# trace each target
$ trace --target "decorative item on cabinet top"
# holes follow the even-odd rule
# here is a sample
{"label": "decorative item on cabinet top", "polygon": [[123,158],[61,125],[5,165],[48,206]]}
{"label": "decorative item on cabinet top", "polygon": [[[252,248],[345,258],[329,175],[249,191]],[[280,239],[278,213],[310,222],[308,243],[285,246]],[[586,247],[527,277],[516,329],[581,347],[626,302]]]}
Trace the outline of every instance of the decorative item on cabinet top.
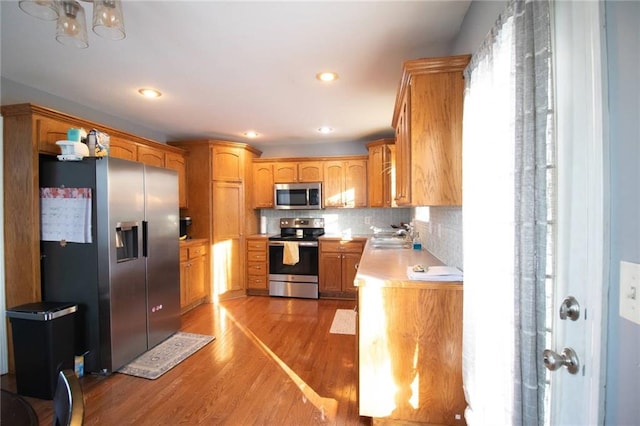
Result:
{"label": "decorative item on cabinet top", "polygon": [[67,139],[67,131],[71,128],[95,129],[109,135],[110,143],[110,156],[137,161],[137,147],[145,147],[154,148],[161,153],[163,158],[165,153],[172,153],[185,156],[187,152],[183,149],[158,142],[117,129],[103,124],[78,117],[34,104],[27,103],[23,104],[3,105],[0,110],[5,120],[31,117],[31,127],[36,135],[38,149],[40,153],[56,155],[62,153],[55,141]]}

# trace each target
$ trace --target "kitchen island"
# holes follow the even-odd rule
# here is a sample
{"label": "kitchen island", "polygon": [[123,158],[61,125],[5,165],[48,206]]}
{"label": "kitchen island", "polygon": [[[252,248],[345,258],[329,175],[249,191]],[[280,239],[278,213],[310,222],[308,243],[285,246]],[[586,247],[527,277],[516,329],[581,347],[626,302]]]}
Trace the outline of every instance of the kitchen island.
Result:
{"label": "kitchen island", "polygon": [[368,242],[363,253],[355,280],[358,291],[358,340],[359,408],[360,415],[373,417],[375,423],[403,423],[411,422],[434,424],[464,425],[465,402],[462,383],[462,282],[412,281],[407,278],[407,267],[418,264],[426,267],[443,264],[426,250],[375,248]]}

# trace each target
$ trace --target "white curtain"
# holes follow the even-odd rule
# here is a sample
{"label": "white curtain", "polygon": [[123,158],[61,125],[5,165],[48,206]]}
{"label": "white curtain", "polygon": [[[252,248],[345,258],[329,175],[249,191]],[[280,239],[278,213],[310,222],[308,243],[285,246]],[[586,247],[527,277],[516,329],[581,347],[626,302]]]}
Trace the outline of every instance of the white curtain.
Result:
{"label": "white curtain", "polygon": [[465,73],[466,85],[464,104],[463,147],[463,238],[465,279],[463,345],[463,380],[468,406],[465,414],[468,425],[535,425],[544,423],[545,371],[540,360],[545,338],[545,284],[547,229],[547,192],[551,183],[547,172],[552,150],[552,124],[550,106],[550,21],[548,0],[535,1],[511,1],[478,51],[474,55]]}

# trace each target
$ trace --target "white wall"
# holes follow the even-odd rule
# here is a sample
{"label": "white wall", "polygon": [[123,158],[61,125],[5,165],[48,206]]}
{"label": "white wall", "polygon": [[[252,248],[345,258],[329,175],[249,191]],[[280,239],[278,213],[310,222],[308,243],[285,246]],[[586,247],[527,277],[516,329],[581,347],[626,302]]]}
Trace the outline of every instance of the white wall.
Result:
{"label": "white wall", "polygon": [[638,80],[638,70],[640,66],[640,30],[637,25],[640,20],[640,2],[606,1],[606,18],[609,101],[609,126],[611,189],[611,236],[608,341],[605,425],[631,425],[640,422],[640,326],[619,316],[619,261],[640,263],[640,191],[637,186],[640,181],[640,84]]}
{"label": "white wall", "polygon": [[461,30],[454,43],[451,54],[456,55],[472,53],[478,49],[495,22],[498,16],[509,3],[505,0],[496,1],[492,0],[473,0],[468,10],[462,25]]}

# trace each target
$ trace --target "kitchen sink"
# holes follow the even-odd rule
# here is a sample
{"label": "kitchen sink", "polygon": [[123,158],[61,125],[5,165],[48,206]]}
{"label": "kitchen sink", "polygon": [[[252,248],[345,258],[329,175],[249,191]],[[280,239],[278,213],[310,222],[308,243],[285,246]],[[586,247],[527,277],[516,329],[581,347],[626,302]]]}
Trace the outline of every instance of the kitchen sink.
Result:
{"label": "kitchen sink", "polygon": [[381,248],[394,249],[411,248],[412,242],[407,235],[403,235],[395,233],[390,232],[388,233],[377,233],[372,236],[370,241],[373,248]]}

